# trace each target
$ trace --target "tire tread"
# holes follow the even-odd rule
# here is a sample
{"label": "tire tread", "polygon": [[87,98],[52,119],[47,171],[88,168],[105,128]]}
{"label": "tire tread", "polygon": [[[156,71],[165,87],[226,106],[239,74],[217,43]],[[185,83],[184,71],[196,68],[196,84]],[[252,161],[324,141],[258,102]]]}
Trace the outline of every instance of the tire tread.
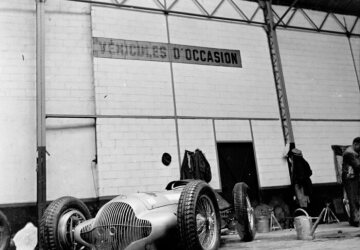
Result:
{"label": "tire tread", "polygon": [[92,218],[90,212],[86,205],[80,200],[76,198],[69,196],[64,196],[53,201],[46,209],[40,221],[40,238],[46,250],[60,250],[61,248],[59,245],[57,237],[57,225],[59,220],[59,216],[65,211],[71,208],[75,208],[82,212],[86,219]]}

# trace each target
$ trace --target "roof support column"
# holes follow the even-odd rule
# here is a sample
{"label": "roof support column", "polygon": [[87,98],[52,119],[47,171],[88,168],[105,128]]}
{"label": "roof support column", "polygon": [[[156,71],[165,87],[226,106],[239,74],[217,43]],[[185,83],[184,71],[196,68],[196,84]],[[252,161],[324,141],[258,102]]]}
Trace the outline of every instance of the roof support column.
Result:
{"label": "roof support column", "polygon": [[[45,110],[45,16],[45,7],[44,9],[45,0],[36,0],[36,94],[37,138],[37,154],[38,152],[37,161],[37,211],[38,227],[40,226],[40,221],[46,206],[46,126],[45,121],[46,117]],[[40,230],[38,229],[38,239],[39,249],[43,249],[40,239]]]}
{"label": "roof support column", "polygon": [[274,76],[276,89],[280,112],[280,116],[281,120],[285,144],[290,144],[290,148],[295,147],[295,143],[294,138],[291,121],[288,103],[283,72],[282,67],[278,42],[277,37],[271,5],[271,1],[267,0],[259,0],[259,3],[264,12],[265,22],[265,29],[267,33],[268,40],[273,69]]}

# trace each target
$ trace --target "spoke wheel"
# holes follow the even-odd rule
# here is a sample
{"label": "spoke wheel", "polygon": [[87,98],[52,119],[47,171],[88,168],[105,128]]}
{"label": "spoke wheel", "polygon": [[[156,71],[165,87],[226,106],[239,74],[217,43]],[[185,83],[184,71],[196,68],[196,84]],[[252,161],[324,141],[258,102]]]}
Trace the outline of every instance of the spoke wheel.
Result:
{"label": "spoke wheel", "polygon": [[58,234],[59,242],[62,247],[66,249],[70,248],[74,248],[74,230],[77,225],[82,222],[86,220],[84,214],[77,210],[73,210],[71,209],[63,213],[59,220],[58,227]]}
{"label": "spoke wheel", "polygon": [[187,184],[182,191],[179,201],[177,215],[179,235],[180,235],[180,241],[184,250],[216,250],[219,248],[220,240],[220,214],[215,194],[211,187],[206,183],[202,181],[196,180]]}
{"label": "spoke wheel", "polygon": [[216,220],[215,210],[214,206],[208,196],[203,195],[199,199],[196,206],[196,212],[197,230],[199,241],[203,249],[211,249],[216,243],[216,233],[215,233],[217,229]]}
{"label": "spoke wheel", "polygon": [[246,210],[247,208],[247,214],[249,223],[249,227],[251,228],[255,228],[255,216],[254,209],[251,205],[249,197],[246,194],[246,201],[247,205]]}
{"label": "spoke wheel", "polygon": [[77,244],[74,238],[74,230],[77,225],[82,222],[91,218],[91,215],[86,205],[80,200],[69,196],[65,196],[67,197],[62,197],[50,203],[50,204],[46,209],[42,218],[40,222],[40,235],[44,250],[65,250],[69,249],[74,250],[83,249],[83,245]]}
{"label": "spoke wheel", "polygon": [[246,242],[251,241],[254,239],[256,232],[254,211],[251,205],[250,200],[247,194],[248,188],[249,187],[243,182],[235,184],[233,191],[234,201],[235,218],[237,222],[236,228],[238,233],[241,240]]}

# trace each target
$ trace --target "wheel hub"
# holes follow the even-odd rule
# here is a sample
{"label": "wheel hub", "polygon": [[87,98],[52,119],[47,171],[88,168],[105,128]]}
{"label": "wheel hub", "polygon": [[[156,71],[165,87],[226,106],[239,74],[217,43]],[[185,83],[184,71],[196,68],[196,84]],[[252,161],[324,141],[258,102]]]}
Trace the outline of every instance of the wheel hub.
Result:
{"label": "wheel hub", "polygon": [[61,216],[58,225],[58,237],[60,245],[64,247],[65,249],[69,248],[73,246],[75,242],[74,237],[74,231],[76,226],[87,219],[85,217],[80,211],[76,210],[66,210]]}
{"label": "wheel hub", "polygon": [[210,249],[216,242],[216,232],[217,228],[215,214],[215,210],[211,201],[208,197],[204,196],[199,199],[197,206],[196,218],[197,222],[197,231],[200,243],[204,249]]}

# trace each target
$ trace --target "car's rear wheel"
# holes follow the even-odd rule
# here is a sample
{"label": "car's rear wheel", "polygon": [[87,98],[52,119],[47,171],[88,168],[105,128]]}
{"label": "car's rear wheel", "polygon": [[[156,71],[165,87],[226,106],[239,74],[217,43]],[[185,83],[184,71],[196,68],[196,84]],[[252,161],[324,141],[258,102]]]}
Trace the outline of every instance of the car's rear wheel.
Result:
{"label": "car's rear wheel", "polygon": [[220,215],[218,206],[214,192],[209,185],[202,181],[194,181],[187,184],[182,191],[178,205],[177,216],[179,233],[182,246],[182,249],[187,250],[215,250],[219,248],[220,238]]}
{"label": "car's rear wheel", "polygon": [[80,200],[73,197],[65,196],[67,197],[62,197],[52,202],[46,209],[42,218],[40,222],[40,234],[42,242],[44,248],[48,250],[77,249],[79,249],[83,246],[77,246],[74,240],[74,230],[77,225],[82,222],[92,217],[86,205]]}
{"label": "car's rear wheel", "polygon": [[5,250],[9,247],[11,231],[9,222],[6,216],[3,212],[0,211],[0,250]]}
{"label": "car's rear wheel", "polygon": [[242,241],[247,241],[245,242],[251,241],[254,239],[256,232],[255,223],[255,219],[254,210],[251,205],[250,200],[247,193],[248,191],[248,187],[245,183],[241,182],[242,183],[236,183],[233,189],[234,202],[235,218],[237,221],[236,229]]}

